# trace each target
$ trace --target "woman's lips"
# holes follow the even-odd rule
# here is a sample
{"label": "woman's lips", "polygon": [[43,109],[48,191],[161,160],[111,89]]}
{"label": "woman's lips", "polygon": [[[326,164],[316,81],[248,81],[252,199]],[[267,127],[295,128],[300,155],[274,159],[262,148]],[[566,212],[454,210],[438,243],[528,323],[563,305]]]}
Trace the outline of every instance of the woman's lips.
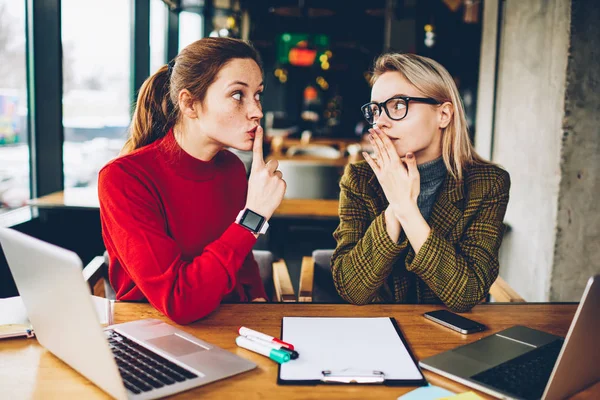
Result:
{"label": "woman's lips", "polygon": [[250,130],[246,132],[249,134],[253,139],[255,137],[256,131],[258,126],[255,127]]}

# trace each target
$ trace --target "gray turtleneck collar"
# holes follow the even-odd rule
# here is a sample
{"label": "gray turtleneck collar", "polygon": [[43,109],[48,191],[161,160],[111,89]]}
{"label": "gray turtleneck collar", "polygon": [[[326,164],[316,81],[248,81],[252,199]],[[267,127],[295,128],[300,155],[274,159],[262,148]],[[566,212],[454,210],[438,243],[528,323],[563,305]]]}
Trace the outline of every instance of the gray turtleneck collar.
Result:
{"label": "gray turtleneck collar", "polygon": [[447,170],[442,157],[417,166],[420,174],[420,193],[417,200],[418,207],[425,220],[429,220],[434,205],[438,194],[447,175]]}

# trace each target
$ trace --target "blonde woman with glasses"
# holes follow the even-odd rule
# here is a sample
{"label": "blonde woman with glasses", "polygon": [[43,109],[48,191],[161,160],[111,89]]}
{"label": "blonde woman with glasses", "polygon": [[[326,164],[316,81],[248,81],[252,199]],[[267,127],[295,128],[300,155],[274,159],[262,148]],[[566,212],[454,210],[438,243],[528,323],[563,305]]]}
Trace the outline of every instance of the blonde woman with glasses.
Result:
{"label": "blonde woman with glasses", "polygon": [[373,75],[371,101],[361,108],[364,118],[372,126],[369,133],[375,156],[363,153],[366,161],[348,165],[340,184],[340,223],[334,234],[337,246],[332,258],[333,278],[338,294],[353,305],[377,302],[396,303],[444,303],[451,311],[466,312],[484,299],[498,275],[498,252],[504,232],[503,220],[509,198],[510,178],[507,172],[477,155],[469,140],[464,110],[456,85],[447,70],[433,59],[411,54],[384,54],[375,61]]}

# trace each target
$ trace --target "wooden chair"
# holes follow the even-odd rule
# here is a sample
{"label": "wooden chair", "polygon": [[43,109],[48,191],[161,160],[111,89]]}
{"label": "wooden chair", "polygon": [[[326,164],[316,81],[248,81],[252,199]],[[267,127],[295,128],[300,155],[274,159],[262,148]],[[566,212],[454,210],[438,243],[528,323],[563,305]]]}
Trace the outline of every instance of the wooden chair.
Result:
{"label": "wooden chair", "polygon": [[[341,303],[346,303],[337,293],[334,286],[331,271],[330,261],[333,253],[332,249],[325,250],[314,250],[311,257],[305,256],[302,260],[298,298],[298,302]],[[526,301],[499,276],[490,289],[490,295],[498,302],[524,302]]]}
{"label": "wooden chair", "polygon": [[521,303],[526,302],[502,277],[498,276],[496,280],[490,288],[490,294],[496,302],[514,302]]}
{"label": "wooden chair", "polygon": [[84,279],[90,287],[90,290],[93,295],[106,298],[110,300],[116,300],[116,295],[108,279],[108,264],[109,264],[107,251],[101,256],[96,256],[84,267],[83,272]]}
{"label": "wooden chair", "polygon": [[346,303],[346,301],[340,297],[335,288],[331,272],[331,257],[334,250],[327,249],[325,250],[314,250],[311,257],[303,257],[301,267],[300,283],[298,293],[298,302],[304,302],[327,303]]}
{"label": "wooden chair", "polygon": [[[261,277],[268,296],[273,302],[296,302],[296,296],[291,281],[287,266],[284,260],[279,260],[275,261],[273,255],[270,251],[258,250],[253,250],[254,257],[258,264]],[[93,295],[115,300],[116,296],[108,278],[108,256],[106,251],[103,256],[97,256],[84,268],[83,273],[84,277],[88,284]]]}

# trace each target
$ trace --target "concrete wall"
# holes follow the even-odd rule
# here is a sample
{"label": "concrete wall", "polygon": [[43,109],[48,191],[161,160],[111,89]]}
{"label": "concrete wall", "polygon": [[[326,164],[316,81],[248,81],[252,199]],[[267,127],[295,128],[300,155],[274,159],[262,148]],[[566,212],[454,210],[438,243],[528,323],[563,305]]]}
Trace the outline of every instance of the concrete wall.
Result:
{"label": "concrete wall", "polygon": [[561,167],[560,158],[563,133],[562,129],[570,22],[570,0],[506,0],[504,6],[501,29],[492,160],[504,166],[511,175],[512,186],[506,221],[513,229],[506,237],[501,249],[500,274],[520,294],[528,301],[547,301],[549,297],[551,274],[554,258]]}
{"label": "concrete wall", "polygon": [[486,0],[483,4],[483,17],[481,43],[480,64],[476,114],[476,125],[474,145],[477,153],[486,159],[492,159],[492,148],[494,121],[494,112],[497,59],[497,47],[498,29],[500,29],[497,23],[498,19],[500,0]]}
{"label": "concrete wall", "polygon": [[566,81],[565,105],[562,138],[561,180],[559,190],[557,230],[554,258],[554,268],[551,278],[550,301],[576,301],[580,299],[586,282],[591,275],[600,273],[600,24],[600,3],[596,0],[577,0],[572,3],[571,18],[571,36]]}

